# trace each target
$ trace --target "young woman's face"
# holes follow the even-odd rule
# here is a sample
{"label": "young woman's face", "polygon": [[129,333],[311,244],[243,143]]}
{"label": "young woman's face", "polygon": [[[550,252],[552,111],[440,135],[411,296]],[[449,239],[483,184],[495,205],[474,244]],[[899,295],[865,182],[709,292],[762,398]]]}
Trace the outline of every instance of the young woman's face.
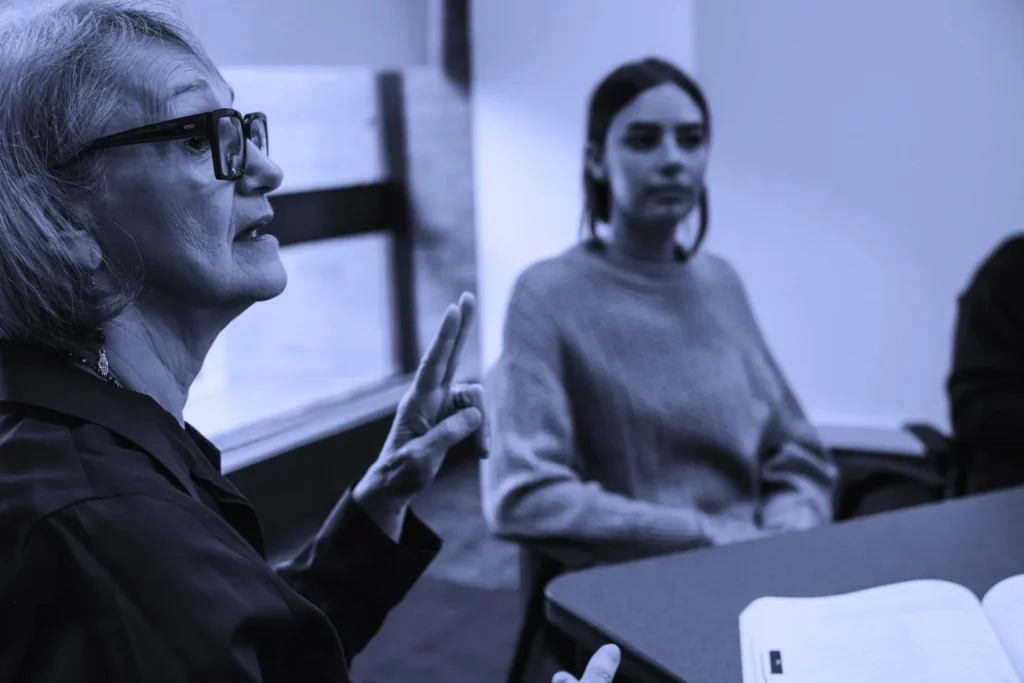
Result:
{"label": "young woman's face", "polygon": [[686,217],[698,202],[708,160],[708,137],[703,114],[696,102],[680,86],[667,82],[643,92],[615,115],[607,133],[602,153],[594,160],[592,172],[610,185],[613,212],[629,216],[631,224],[664,225],[675,226]]}

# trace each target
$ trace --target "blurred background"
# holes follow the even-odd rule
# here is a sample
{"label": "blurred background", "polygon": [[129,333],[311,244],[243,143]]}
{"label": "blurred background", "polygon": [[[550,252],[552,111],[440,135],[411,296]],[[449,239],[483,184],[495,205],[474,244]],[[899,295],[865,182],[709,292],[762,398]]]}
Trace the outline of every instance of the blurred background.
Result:
{"label": "blurred background", "polygon": [[[183,3],[183,11],[236,91],[239,109],[265,111],[273,122],[273,155],[287,175],[274,199],[277,231],[290,280],[286,295],[247,312],[223,335],[210,357],[189,407],[191,420],[207,432],[224,435],[254,429],[269,418],[280,428],[283,415],[297,415],[314,406],[376,387],[412,369],[446,307],[462,291],[476,291],[474,204],[466,39],[443,2],[392,0],[381,2],[254,3],[241,13],[233,3]],[[475,338],[466,350],[465,370],[477,375],[479,344]]]}
{"label": "blurred background", "polygon": [[[709,97],[715,131],[709,179],[712,218],[708,246],[733,261],[745,280],[768,340],[813,422],[838,428],[893,428],[914,419],[949,428],[944,390],[958,293],[983,257],[1020,226],[1024,205],[1018,161],[1024,153],[1024,4],[1016,0],[629,0],[249,0],[183,0],[182,9],[238,93],[238,109],[266,111],[270,121],[271,154],[286,170],[285,184],[273,198],[290,284],[282,298],[252,308],[217,341],[185,415],[224,449],[226,468],[262,512],[270,545],[281,553],[314,528],[336,498],[375,457],[398,397],[448,303],[467,290],[479,296],[479,321],[462,363],[463,379],[479,379],[500,353],[501,325],[512,284],[523,267],[565,249],[577,239],[581,205],[580,179],[586,98],[597,81],[620,62],[657,54],[694,73]],[[444,553],[354,666],[359,681],[503,679],[518,625],[515,551],[488,538],[481,525],[473,460],[453,453],[451,471],[418,508],[448,541]]]}

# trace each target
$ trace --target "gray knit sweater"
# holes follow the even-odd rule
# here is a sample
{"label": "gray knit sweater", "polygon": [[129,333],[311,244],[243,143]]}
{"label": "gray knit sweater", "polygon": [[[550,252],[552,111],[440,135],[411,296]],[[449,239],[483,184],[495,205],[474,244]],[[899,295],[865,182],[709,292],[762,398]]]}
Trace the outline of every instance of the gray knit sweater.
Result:
{"label": "gray knit sweater", "polygon": [[506,315],[502,355],[486,379],[491,425],[491,456],[481,467],[483,511],[489,528],[500,537],[537,544],[575,567],[745,540],[780,531],[805,529],[830,521],[837,470],[802,411],[766,345],[737,272],[723,259],[703,251],[686,263],[647,263],[586,249],[581,245],[527,268],[517,280]]}

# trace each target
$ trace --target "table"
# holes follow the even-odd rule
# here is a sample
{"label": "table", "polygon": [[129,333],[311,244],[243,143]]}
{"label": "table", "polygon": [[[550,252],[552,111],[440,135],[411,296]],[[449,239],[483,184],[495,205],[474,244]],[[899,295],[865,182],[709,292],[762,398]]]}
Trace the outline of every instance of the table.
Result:
{"label": "table", "polygon": [[754,599],[767,595],[800,597],[842,593],[888,583],[925,578],[949,580],[966,586],[980,596],[999,580],[1024,571],[1024,491],[1024,487],[861,518],[805,532],[788,534],[765,540],[669,555],[565,574],[552,581],[546,589],[547,618],[588,650],[610,641],[619,645],[623,653],[622,674],[632,679],[680,683],[739,683],[742,679],[737,615]]}

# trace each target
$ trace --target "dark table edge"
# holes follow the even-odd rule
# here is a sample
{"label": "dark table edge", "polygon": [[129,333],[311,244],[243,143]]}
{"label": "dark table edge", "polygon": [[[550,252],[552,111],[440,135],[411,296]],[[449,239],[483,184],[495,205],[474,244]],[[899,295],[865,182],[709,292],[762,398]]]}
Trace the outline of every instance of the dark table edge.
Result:
{"label": "dark table edge", "polygon": [[[637,669],[645,679],[660,683],[702,683],[698,681],[688,680],[679,677],[657,664],[650,658],[624,644],[605,631],[587,622],[559,604],[546,587],[545,592],[545,617],[549,623],[582,646],[594,649],[606,643],[612,642],[619,646],[623,656],[623,664],[628,664],[630,669]],[[839,522],[804,533],[814,533],[848,524],[864,523],[873,518],[888,515],[923,514],[922,510],[953,504],[961,505],[965,504],[978,505],[985,499],[1001,498],[1024,494],[1024,484],[1012,487],[940,501]],[[692,552],[710,552],[710,548]],[[626,676],[626,669],[620,666]],[[982,594],[976,593],[980,600]],[[1011,573],[1006,578],[1017,574]]]}
{"label": "dark table edge", "polygon": [[609,633],[577,617],[561,606],[545,590],[545,616],[548,622],[590,653],[609,643],[613,643],[619,647],[622,654],[622,660],[619,667],[621,674],[632,680],[639,680],[652,683],[698,683],[678,677],[657,664],[653,659],[619,641]]}

